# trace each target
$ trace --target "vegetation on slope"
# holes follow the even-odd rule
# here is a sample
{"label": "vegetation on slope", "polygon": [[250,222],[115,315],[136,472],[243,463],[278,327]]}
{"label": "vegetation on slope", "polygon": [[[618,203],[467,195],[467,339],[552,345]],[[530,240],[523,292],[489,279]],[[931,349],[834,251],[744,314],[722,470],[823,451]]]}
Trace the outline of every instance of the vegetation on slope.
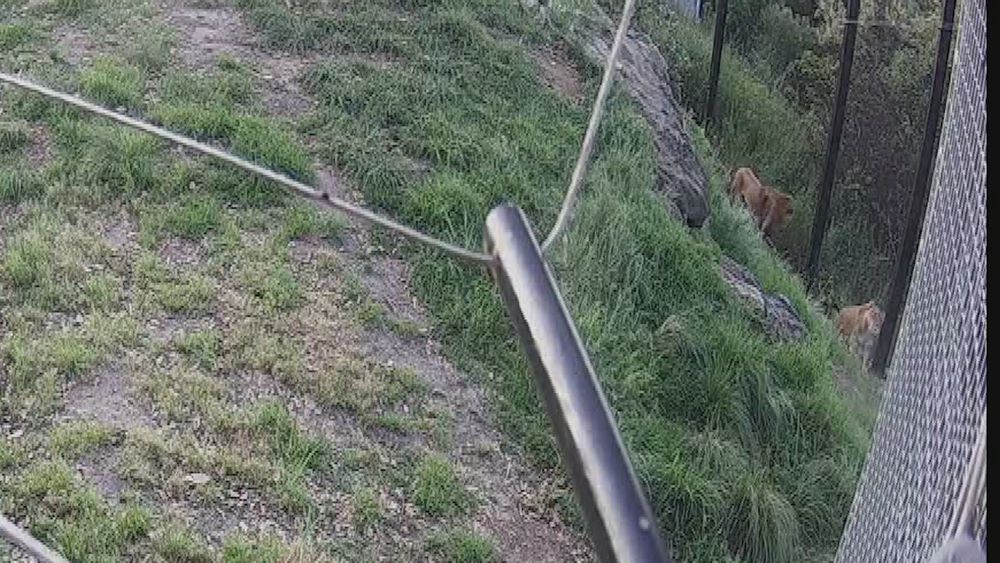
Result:
{"label": "vegetation on slope", "polygon": [[[831,553],[840,534],[866,444],[865,430],[832,381],[831,370],[845,361],[827,323],[812,309],[797,279],[763,244],[743,216],[722,200],[724,173],[701,142],[701,149],[713,178],[713,224],[707,233],[692,233],[671,219],[649,191],[653,168],[649,130],[620,92],[613,97],[576,222],[552,260],[665,532],[680,548],[686,560],[716,560],[727,555],[750,561],[790,561]],[[363,9],[346,6],[295,12],[259,0],[241,0],[240,4],[277,46],[294,49],[349,49],[355,56],[346,62],[319,63],[305,81],[322,106],[306,129],[320,138],[330,157],[355,178],[367,200],[435,234],[474,248],[480,245],[483,218],[494,205],[510,201],[522,206],[540,233],[553,221],[585,121],[586,109],[541,86],[527,50],[555,39],[525,13],[489,2],[449,2],[401,7],[398,2],[372,2]],[[551,433],[495,293],[483,276],[430,251],[413,249],[418,292],[440,321],[439,330],[455,358],[491,383],[500,418],[513,437],[544,463],[557,464]],[[757,320],[729,295],[717,273],[723,251],[745,262],[761,276],[767,288],[788,294],[808,323],[809,337],[800,344],[769,341]],[[598,71],[579,60],[592,94]]]}
{"label": "vegetation on slope", "polygon": [[[831,219],[821,261],[819,291],[825,302],[838,307],[874,300],[884,304],[892,271],[906,222],[928,104],[940,4],[913,3],[905,6],[879,1],[862,4],[861,20],[878,20],[881,25],[859,27],[831,208]],[[776,239],[776,245],[799,272],[805,268],[834,92],[842,34],[843,4],[832,0],[745,0],[729,6],[718,96],[718,127],[710,134],[724,164],[731,169],[752,164],[759,170],[764,181],[793,195],[796,210],[791,226]],[[651,35],[672,64],[681,100],[685,106],[699,115],[705,103],[712,44],[712,15],[701,24],[674,16],[654,3],[640,3],[636,24]]]}

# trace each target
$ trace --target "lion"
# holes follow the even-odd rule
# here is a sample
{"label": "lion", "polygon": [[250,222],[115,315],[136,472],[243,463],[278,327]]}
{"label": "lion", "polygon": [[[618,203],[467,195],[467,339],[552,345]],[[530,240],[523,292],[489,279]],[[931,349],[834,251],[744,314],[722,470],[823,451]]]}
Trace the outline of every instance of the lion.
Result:
{"label": "lion", "polygon": [[761,223],[760,227],[766,238],[772,239],[778,230],[784,229],[791,221],[793,214],[792,199],[790,195],[766,186],[765,216]]}
{"label": "lion", "polygon": [[793,215],[793,209],[791,196],[761,182],[753,167],[744,167],[735,171],[729,189],[730,198],[734,200],[738,197],[743,200],[756,222],[757,227],[761,230],[767,239],[772,239],[778,230],[785,228],[791,220]]}
{"label": "lion", "polygon": [[836,319],[836,326],[840,335],[853,350],[860,351],[865,358],[869,356],[875,344],[884,320],[884,312],[871,300],[863,304],[845,307],[840,310]]}

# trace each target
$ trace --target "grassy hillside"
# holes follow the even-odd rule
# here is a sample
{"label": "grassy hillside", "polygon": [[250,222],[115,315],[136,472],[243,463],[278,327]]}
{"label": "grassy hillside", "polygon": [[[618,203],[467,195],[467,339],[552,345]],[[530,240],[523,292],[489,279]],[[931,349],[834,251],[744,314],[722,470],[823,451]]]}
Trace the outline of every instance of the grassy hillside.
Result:
{"label": "grassy hillside", "polygon": [[[653,167],[648,129],[619,91],[612,101],[582,205],[570,234],[553,256],[558,276],[619,420],[628,444],[667,534],[690,560],[714,560],[728,552],[750,561],[791,561],[830,552],[837,541],[865,447],[865,430],[836,388],[830,372],[845,361],[825,321],[810,307],[799,282],[763,245],[742,215],[722,201],[723,172],[701,142],[702,155],[713,177],[713,222],[707,233],[691,233],[672,220],[649,192]],[[355,19],[321,11],[293,14],[264,1],[244,0],[241,4],[278,46],[289,48],[350,48],[362,60],[320,64],[305,80],[321,102],[320,116],[306,127],[319,136],[332,157],[356,178],[369,201],[439,235],[474,247],[480,244],[483,218],[492,206],[508,200],[522,205],[540,233],[552,222],[584,124],[585,109],[540,86],[528,52],[537,46],[514,43],[513,33],[542,44],[551,34],[511,7],[497,8],[492,2],[439,4],[402,10],[398,3],[373,3]],[[431,306],[451,353],[492,385],[498,412],[511,435],[545,463],[557,463],[550,431],[493,290],[481,276],[432,253],[414,249],[419,295]],[[809,337],[801,344],[779,344],[765,337],[758,321],[728,295],[716,271],[723,251],[744,262],[761,276],[767,288],[788,294],[809,325]],[[596,71],[577,60],[588,76],[588,94],[594,93]],[[377,64],[364,58],[389,58],[389,64]]]}
{"label": "grassy hillside", "polygon": [[[791,224],[777,238],[776,243],[800,269],[805,265],[814,211],[814,194],[822,163],[823,131],[820,117],[804,111],[771,88],[774,79],[766,69],[748,63],[728,45],[723,51],[718,98],[718,125],[711,135],[716,145],[720,159],[734,168],[752,165],[759,170],[764,181],[793,196],[795,211]],[[705,101],[711,55],[711,27],[689,23],[680,18],[668,18],[647,6],[640,14],[637,24],[650,35],[670,61],[677,80],[677,92],[684,106],[700,113]]]}
{"label": "grassy hillside", "polygon": [[[786,562],[832,558],[867,445],[870,414],[866,388],[848,395],[859,383],[852,364],[790,270],[759,238],[746,216],[723,198],[726,172],[698,129],[698,149],[711,181],[712,218],[705,230],[693,233],[672,219],[650,191],[654,168],[650,132],[621,89],[615,88],[576,220],[551,259],[665,534],[687,561]],[[52,72],[52,78],[108,105],[119,105],[307,180],[314,176],[303,142],[357,186],[366,202],[450,241],[480,248],[484,217],[493,206],[507,201],[521,205],[541,235],[555,219],[590,107],[542,84],[537,55],[559,41],[560,31],[511,4],[483,0],[338,2],[288,5],[267,0],[235,0],[235,4],[275,49],[314,56],[300,78],[303,90],[318,101],[318,110],[289,125],[263,118],[238,65],[226,63],[207,76],[161,74],[141,61],[91,62],[80,75]],[[184,276],[147,263],[126,277],[148,306],[198,314],[215,296],[211,272],[268,271],[262,282],[247,273],[241,286],[258,317],[277,310],[293,319],[303,300],[281,244],[303,233],[336,237],[339,226],[287,202],[271,187],[206,164],[159,161],[163,148],[144,136],[97,124],[24,95],[9,102],[16,123],[46,123],[60,159],[41,176],[6,166],[0,178],[0,198],[17,204],[32,203],[29,229],[4,246],[4,308],[47,311],[67,296],[64,279],[78,281],[80,303],[58,303],[62,308],[115,311],[121,275],[97,278],[45,250],[66,215],[109,203],[136,211],[146,241],[168,234],[210,241],[213,269]],[[494,289],[484,276],[429,250],[407,246],[417,294],[429,308],[448,355],[488,389],[495,413],[510,439],[540,465],[553,468],[559,463],[551,431]],[[308,513],[315,506],[302,482],[320,471],[310,460],[326,451],[266,406],[213,420],[218,401],[210,383],[189,381],[200,399],[189,405],[164,381],[149,388],[173,397],[176,410],[201,409],[221,447],[233,435],[249,441],[284,476],[274,501]],[[32,361],[30,337],[7,339],[2,350],[16,381],[4,404],[9,413],[58,384],[45,374],[77,373],[127,343],[130,330],[110,322],[68,335],[52,358]],[[767,290],[787,294],[809,329],[802,343],[781,343],[767,337],[758,318],[730,295],[717,273],[723,253],[745,264],[759,276]],[[298,360],[281,337],[267,341],[270,327],[262,321],[238,341],[215,345],[211,336],[181,345],[193,359],[222,359],[270,365],[276,375]],[[419,394],[401,374],[379,372],[382,379],[370,389],[291,378],[290,384],[326,389],[328,399],[359,413]],[[594,98],[599,72],[568,48],[561,64],[580,75],[587,100]],[[124,511],[104,535],[127,546],[137,520]],[[274,243],[241,251],[237,228],[263,229]],[[393,484],[434,469],[434,459],[387,471]],[[432,544],[478,553],[487,549],[479,539],[453,535]],[[25,503],[40,491],[23,479],[7,488]],[[63,534],[77,534],[98,522],[81,516]],[[101,258],[100,249],[65,241],[64,246]],[[89,497],[72,506],[81,514],[93,514]],[[19,142],[18,125],[5,125],[11,145]],[[0,450],[0,463],[25,464]],[[759,143],[788,141],[771,131]],[[566,513],[573,514],[575,505],[564,497]],[[58,513],[45,516],[65,527]],[[233,472],[255,473],[237,463]]]}

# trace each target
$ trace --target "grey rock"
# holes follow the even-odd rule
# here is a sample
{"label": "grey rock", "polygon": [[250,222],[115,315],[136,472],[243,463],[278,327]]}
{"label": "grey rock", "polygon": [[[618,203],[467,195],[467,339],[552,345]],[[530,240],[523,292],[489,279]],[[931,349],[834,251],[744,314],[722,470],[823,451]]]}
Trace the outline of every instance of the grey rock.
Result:
{"label": "grey rock", "polygon": [[787,297],[783,295],[766,293],[755,275],[746,268],[724,255],[720,263],[720,272],[723,279],[731,289],[734,295],[744,302],[752,309],[761,313],[768,331],[771,335],[782,340],[798,340],[804,337],[806,330],[803,322]]}
{"label": "grey rock", "polygon": [[[703,168],[694,150],[692,139],[684,126],[682,110],[673,92],[667,62],[649,37],[636,29],[632,27],[626,36],[618,59],[618,69],[630,96],[650,126],[653,136],[656,161],[656,174],[654,191],[664,197],[667,208],[690,227],[700,228],[709,216],[708,181]],[[595,3],[589,15],[583,18],[573,32],[575,41],[595,64],[603,67],[612,43],[616,24]]]}

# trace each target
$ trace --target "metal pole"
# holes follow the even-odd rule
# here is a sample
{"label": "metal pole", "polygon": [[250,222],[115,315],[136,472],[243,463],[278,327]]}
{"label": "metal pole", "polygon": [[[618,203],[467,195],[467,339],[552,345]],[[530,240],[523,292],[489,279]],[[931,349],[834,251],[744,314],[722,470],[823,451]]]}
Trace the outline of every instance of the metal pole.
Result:
{"label": "metal pole", "polygon": [[671,562],[650,507],[640,488],[605,398],[574,325],[523,212],[515,206],[499,206],[491,211],[486,220],[486,250],[495,257],[490,272],[499,288],[501,297],[533,372],[565,463],[569,469],[599,560],[606,562]]}
{"label": "metal pole", "polygon": [[860,4],[860,0],[847,0],[847,17],[844,23],[844,35],[841,47],[839,76],[828,138],[826,157],[812,229],[809,259],[807,269],[807,290],[811,290],[817,278],[822,245],[830,219],[830,205],[832,190],[843,129],[843,124],[854,54]]}
{"label": "metal pole", "polygon": [[48,548],[22,529],[0,514],[0,536],[19,548],[32,557],[43,563],[68,563],[66,559]]}
{"label": "metal pole", "polygon": [[724,40],[725,28],[728,5],[728,0],[716,0],[716,14],[713,35],[713,47],[707,98],[702,117],[702,125],[708,130],[710,122],[714,117],[721,61],[721,56]]}
{"label": "metal pole", "polygon": [[951,49],[956,0],[946,0],[944,6],[932,87],[919,163],[910,204],[909,217],[890,289],[885,318],[879,336],[872,363],[873,371],[883,376],[894,348],[898,329],[898,322],[904,308],[912,274],[930,190],[931,173],[936,155],[938,139],[937,130],[940,123],[940,115],[944,108],[947,86],[946,77]]}

